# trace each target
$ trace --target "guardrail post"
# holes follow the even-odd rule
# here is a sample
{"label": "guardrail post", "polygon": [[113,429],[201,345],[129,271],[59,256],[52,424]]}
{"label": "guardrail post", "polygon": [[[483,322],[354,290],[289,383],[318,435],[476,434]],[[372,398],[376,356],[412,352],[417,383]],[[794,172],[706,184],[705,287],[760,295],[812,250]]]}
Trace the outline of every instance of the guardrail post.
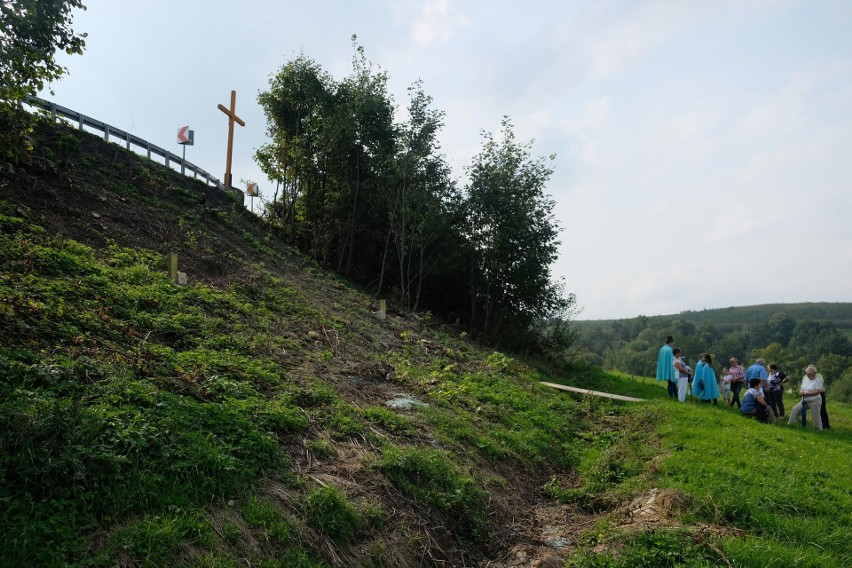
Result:
{"label": "guardrail post", "polygon": [[104,125],[104,140],[107,142],[109,142],[109,135],[110,129],[109,125],[105,124]]}
{"label": "guardrail post", "polygon": [[130,134],[129,132],[125,132],[126,138],[126,148],[129,152],[130,148]]}
{"label": "guardrail post", "polygon": [[146,142],[147,158],[150,159],[151,159],[151,146],[150,142]]}
{"label": "guardrail post", "polygon": [[170,168],[169,156],[170,154],[167,150],[165,153],[164,151],[165,165],[168,168]]}
{"label": "guardrail post", "polygon": [[84,125],[83,122],[83,117],[82,113],[78,113],[77,117],[78,119],[78,126],[80,130],[83,130]]}

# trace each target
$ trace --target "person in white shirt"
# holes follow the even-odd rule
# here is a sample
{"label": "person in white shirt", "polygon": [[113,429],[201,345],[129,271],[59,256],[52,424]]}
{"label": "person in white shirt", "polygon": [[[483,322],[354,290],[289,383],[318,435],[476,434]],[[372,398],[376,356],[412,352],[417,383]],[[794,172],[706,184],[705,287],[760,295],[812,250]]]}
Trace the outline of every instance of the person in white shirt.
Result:
{"label": "person in white shirt", "polygon": [[732,376],[729,372],[729,370],[726,366],[723,370],[721,379],[722,389],[722,394],[726,405],[731,405],[732,400],[731,397],[731,388]]}
{"label": "person in white shirt", "polygon": [[686,398],[689,381],[690,376],[693,374],[693,370],[683,362],[682,353],[679,348],[674,348],[673,353],[673,364],[674,370],[677,380],[677,394],[679,402],[685,402]]}
{"label": "person in white shirt", "polygon": [[820,413],[822,402],[820,394],[824,388],[822,375],[817,374],[817,369],[815,365],[811,364],[806,369],[806,376],[803,378],[799,393],[803,398],[790,412],[788,424],[792,426],[801,418],[801,414],[802,404],[806,404],[812,416],[815,431],[821,431],[823,427]]}

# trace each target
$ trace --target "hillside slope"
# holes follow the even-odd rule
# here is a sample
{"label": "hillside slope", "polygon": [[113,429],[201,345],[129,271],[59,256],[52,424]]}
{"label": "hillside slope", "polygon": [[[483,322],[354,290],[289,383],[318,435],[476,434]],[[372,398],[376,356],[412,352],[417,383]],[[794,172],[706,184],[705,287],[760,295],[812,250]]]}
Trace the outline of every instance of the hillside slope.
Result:
{"label": "hillside slope", "polygon": [[[0,435],[1,557],[3,565],[416,566],[533,566],[549,556],[562,558],[593,515],[592,509],[552,501],[544,485],[557,479],[576,484],[580,439],[599,428],[616,428],[609,417],[619,406],[581,406],[538,385],[539,373],[523,364],[466,342],[455,329],[391,312],[386,322],[375,319],[376,302],[288,249],[231,197],[91,135],[62,127],[41,128],[32,161],[0,177]],[[165,253],[176,252],[190,285],[178,288],[167,279]]]}

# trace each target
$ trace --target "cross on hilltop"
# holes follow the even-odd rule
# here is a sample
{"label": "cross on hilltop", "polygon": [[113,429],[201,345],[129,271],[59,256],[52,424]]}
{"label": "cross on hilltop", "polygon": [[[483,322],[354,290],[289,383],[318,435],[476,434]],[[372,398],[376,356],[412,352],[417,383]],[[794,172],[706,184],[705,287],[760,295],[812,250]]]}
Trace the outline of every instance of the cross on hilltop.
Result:
{"label": "cross on hilltop", "polygon": [[232,188],[231,178],[232,176],[231,171],[233,147],[234,121],[244,127],[245,123],[242,119],[237,116],[235,112],[236,100],[236,91],[232,90],[231,93],[230,108],[227,108],[223,105],[219,103],[218,108],[228,116],[229,120],[228,140],[226,166],[224,182],[226,188]]}

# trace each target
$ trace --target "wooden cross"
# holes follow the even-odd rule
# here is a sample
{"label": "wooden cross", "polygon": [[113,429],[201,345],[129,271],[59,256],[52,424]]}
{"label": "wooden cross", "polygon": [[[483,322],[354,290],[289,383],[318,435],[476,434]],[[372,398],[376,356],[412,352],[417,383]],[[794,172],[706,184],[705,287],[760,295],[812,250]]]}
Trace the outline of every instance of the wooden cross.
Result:
{"label": "wooden cross", "polygon": [[236,92],[232,90],[231,93],[230,110],[221,104],[218,105],[219,110],[225,113],[229,118],[228,142],[226,168],[224,183],[226,188],[231,188],[231,171],[233,147],[234,121],[244,127],[245,123],[242,119],[237,116],[235,112],[236,100]]}

